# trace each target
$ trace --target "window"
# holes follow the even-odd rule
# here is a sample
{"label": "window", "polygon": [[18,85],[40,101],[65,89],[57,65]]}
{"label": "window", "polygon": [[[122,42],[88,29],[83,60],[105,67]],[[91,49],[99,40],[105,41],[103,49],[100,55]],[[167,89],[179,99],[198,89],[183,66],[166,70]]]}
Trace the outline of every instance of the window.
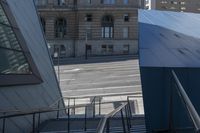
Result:
{"label": "window", "polygon": [[42,81],[38,72],[38,71],[26,46],[26,43],[24,39],[10,10],[9,7],[5,1],[0,1],[0,67],[0,86],[15,85],[19,85],[32,84],[41,83]]}
{"label": "window", "polygon": [[44,33],[46,32],[46,23],[44,18],[40,18],[42,26]]}
{"label": "window", "polygon": [[181,10],[186,10],[186,7],[181,7]]}
{"label": "window", "polygon": [[113,29],[114,25],[112,16],[107,15],[103,17],[102,22],[102,38],[113,38]]}
{"label": "window", "polygon": [[89,29],[86,29],[86,39],[91,39],[92,37],[92,32],[91,28],[87,28]]}
{"label": "window", "polygon": [[129,31],[128,27],[124,27],[123,30],[123,38],[128,38],[129,36]]}
{"label": "window", "polygon": [[101,0],[101,3],[104,4],[115,4],[115,0]]}
{"label": "window", "polygon": [[181,5],[185,5],[185,2],[183,1],[180,2]]}
{"label": "window", "polygon": [[129,14],[124,14],[123,18],[124,16],[124,22],[128,22],[129,20]]}
{"label": "window", "polygon": [[60,6],[66,5],[65,4],[65,0],[56,0],[56,4]]}
{"label": "window", "polygon": [[113,53],[113,45],[108,45],[108,51],[109,53]]}
{"label": "window", "polygon": [[161,4],[165,4],[169,3],[165,0],[166,1],[161,1]]}
{"label": "window", "polygon": [[112,54],[113,52],[113,45],[103,45],[101,46],[102,50],[101,49],[102,53],[103,54]]}
{"label": "window", "polygon": [[129,0],[123,0],[123,2],[126,6],[129,2]]}
{"label": "window", "polygon": [[123,54],[129,54],[129,45],[125,44],[127,45],[123,45]]}
{"label": "window", "polygon": [[92,20],[92,14],[86,14],[85,20],[88,22],[91,22]]}
{"label": "window", "polygon": [[101,51],[104,55],[107,51],[107,45],[102,45],[101,47]]}
{"label": "window", "polygon": [[55,23],[55,37],[58,38],[64,38],[64,37],[66,34],[66,20],[64,18],[60,18],[56,20]]}
{"label": "window", "polygon": [[92,0],[87,0],[88,5],[89,4],[92,4]]}

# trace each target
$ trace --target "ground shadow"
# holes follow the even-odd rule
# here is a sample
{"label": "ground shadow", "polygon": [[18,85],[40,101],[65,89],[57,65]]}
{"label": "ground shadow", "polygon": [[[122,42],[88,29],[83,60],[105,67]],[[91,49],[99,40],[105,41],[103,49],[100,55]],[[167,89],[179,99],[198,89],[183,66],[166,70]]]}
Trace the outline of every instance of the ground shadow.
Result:
{"label": "ground shadow", "polygon": [[102,56],[88,57],[88,59],[83,58],[85,57],[75,58],[60,58],[60,60],[59,60],[56,58],[53,59],[53,62],[56,67],[58,64],[61,65],[65,65],[70,64],[68,65],[77,64],[87,64],[96,63],[111,62],[123,61],[127,60],[138,59],[138,56],[136,55],[122,55],[120,56]]}

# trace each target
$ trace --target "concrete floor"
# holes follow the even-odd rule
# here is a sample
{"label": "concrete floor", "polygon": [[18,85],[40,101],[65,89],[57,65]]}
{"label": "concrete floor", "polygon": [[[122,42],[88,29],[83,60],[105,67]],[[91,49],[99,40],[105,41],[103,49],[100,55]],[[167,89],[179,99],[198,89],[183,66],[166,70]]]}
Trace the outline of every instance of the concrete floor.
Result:
{"label": "concrete floor", "polygon": [[[115,101],[126,100],[126,96],[136,94],[141,96],[137,98],[136,97],[137,101],[139,110],[137,113],[141,114],[144,113],[143,109],[143,105],[141,93],[141,88],[140,75],[138,63],[138,59],[137,59],[132,56],[107,56],[103,57],[91,57],[87,60],[79,58],[75,59],[61,59],[60,62],[63,65],[60,65],[60,85],[62,90],[63,96],[69,97],[78,96],[90,97],[97,96],[102,95],[100,96],[109,95],[123,95],[121,96],[110,97],[106,97],[102,100],[107,101]],[[91,101],[86,98],[76,100],[76,103],[85,103],[82,101]],[[56,72],[58,72],[58,66],[55,66]]]}

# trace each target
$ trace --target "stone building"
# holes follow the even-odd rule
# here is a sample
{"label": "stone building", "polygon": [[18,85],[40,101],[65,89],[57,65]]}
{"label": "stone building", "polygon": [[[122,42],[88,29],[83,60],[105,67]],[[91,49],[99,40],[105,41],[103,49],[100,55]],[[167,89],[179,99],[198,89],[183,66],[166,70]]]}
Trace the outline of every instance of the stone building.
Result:
{"label": "stone building", "polygon": [[146,6],[150,9],[164,10],[173,11],[190,12],[196,13],[200,13],[200,1],[198,0],[149,0],[151,1],[147,2]]}
{"label": "stone building", "polygon": [[43,27],[44,32],[46,36],[52,56],[59,51],[61,57],[78,57],[88,55],[88,56],[105,55],[138,54],[138,26],[137,22],[138,18],[138,8],[141,8],[143,4],[142,0],[35,0]]}

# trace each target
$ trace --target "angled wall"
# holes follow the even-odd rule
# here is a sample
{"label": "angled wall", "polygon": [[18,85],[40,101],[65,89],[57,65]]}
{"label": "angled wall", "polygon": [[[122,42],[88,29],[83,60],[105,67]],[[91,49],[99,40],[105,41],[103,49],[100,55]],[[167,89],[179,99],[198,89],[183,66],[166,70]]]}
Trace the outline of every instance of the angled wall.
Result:
{"label": "angled wall", "polygon": [[[53,65],[51,61],[46,42],[43,35],[42,30],[36,10],[35,6],[32,0],[7,0],[8,7],[9,7],[24,38],[27,47],[37,68],[43,82],[38,84],[21,85],[11,86],[6,86],[0,87],[0,111],[15,110],[24,110],[29,109],[44,108],[50,105],[59,98],[61,97],[61,93],[56,77]],[[22,117],[10,118],[6,120],[6,133],[15,133],[30,132],[32,128],[32,116]],[[45,113],[41,115],[41,121],[48,119],[55,118],[57,114],[53,113]],[[0,133],[2,130],[2,120],[0,120]],[[3,116],[2,112],[0,115]]]}
{"label": "angled wall", "polygon": [[172,74],[173,69],[182,85],[195,108],[198,114],[200,114],[199,97],[200,89],[199,91],[200,81],[200,61],[199,63],[200,55],[200,44],[200,36],[199,25],[200,15],[191,13],[182,13],[158,11],[146,11],[140,10],[139,15],[139,53],[140,57],[139,62],[141,74],[142,89],[143,93],[146,125],[148,132],[154,132],[157,130],[163,130],[167,131],[173,128],[177,131],[183,133],[194,132],[194,127],[189,117],[183,102],[180,97],[180,95],[177,90],[176,84]]}

